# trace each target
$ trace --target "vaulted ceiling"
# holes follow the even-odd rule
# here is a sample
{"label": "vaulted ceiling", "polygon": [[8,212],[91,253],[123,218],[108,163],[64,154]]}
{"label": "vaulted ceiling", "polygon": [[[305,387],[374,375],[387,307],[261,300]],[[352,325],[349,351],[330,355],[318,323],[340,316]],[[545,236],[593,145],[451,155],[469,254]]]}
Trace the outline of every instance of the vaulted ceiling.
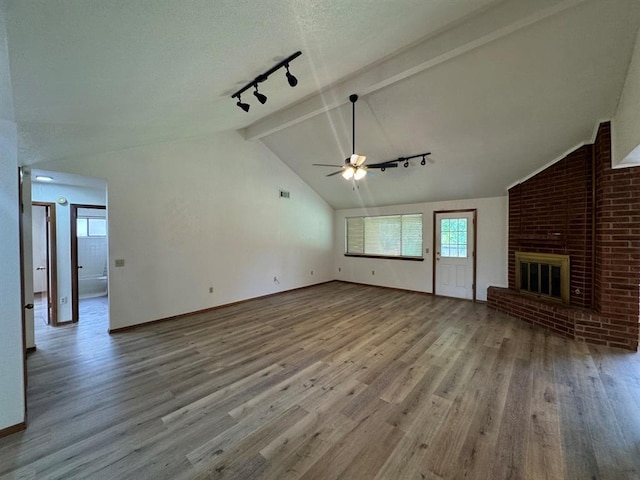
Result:
{"label": "vaulted ceiling", "polygon": [[[504,195],[506,187],[581,142],[590,141],[595,124],[614,115],[640,22],[640,2],[633,0],[335,0],[258,2],[246,0],[126,0],[71,2],[59,0],[5,0],[1,5],[5,23],[13,106],[19,134],[20,163],[29,164],[232,130],[236,129],[250,141],[261,141],[335,208]],[[357,93],[357,150],[372,163],[431,150],[431,162],[368,175],[356,188],[339,176],[325,177],[332,170],[311,163],[341,164],[351,152],[350,93]],[[300,84],[290,89],[281,71],[260,86],[269,101],[260,106],[251,94],[243,98],[253,105],[247,114],[236,107],[229,95],[279,60],[298,50],[304,53],[290,66]]]}

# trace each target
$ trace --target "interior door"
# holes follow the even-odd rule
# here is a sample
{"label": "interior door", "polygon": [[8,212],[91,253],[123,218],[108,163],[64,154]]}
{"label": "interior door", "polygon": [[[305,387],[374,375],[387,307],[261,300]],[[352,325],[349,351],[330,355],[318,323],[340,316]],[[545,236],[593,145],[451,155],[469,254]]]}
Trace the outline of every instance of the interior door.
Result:
{"label": "interior door", "polygon": [[[108,257],[106,219],[106,206],[71,204],[71,252],[72,274],[72,322],[78,322],[80,318],[80,299],[87,296],[94,296],[95,291],[86,291],[86,284],[90,283],[107,286],[107,271]],[[83,244],[81,249],[79,237]],[[84,289],[81,283],[85,284]],[[106,289],[103,295],[107,294]]]}
{"label": "interior door", "polygon": [[48,214],[46,206],[35,204],[32,205],[32,236],[33,270],[34,314],[34,321],[42,323],[46,325],[50,324],[49,311],[48,247],[47,220]]}
{"label": "interior door", "polygon": [[435,212],[434,216],[435,226],[434,231],[435,235],[434,292],[439,295],[460,298],[475,300],[475,224],[476,210],[466,211]]}
{"label": "interior door", "polygon": [[21,232],[22,285],[23,299],[23,308],[25,347],[28,351],[35,349],[34,318],[33,264],[32,241],[32,221],[31,182],[31,172],[29,167],[20,167],[20,174]]}
{"label": "interior door", "polygon": [[34,289],[35,321],[50,325],[57,326],[57,295],[56,238],[55,203],[45,202],[33,202],[32,209],[33,230],[32,228],[34,280],[33,291]]}

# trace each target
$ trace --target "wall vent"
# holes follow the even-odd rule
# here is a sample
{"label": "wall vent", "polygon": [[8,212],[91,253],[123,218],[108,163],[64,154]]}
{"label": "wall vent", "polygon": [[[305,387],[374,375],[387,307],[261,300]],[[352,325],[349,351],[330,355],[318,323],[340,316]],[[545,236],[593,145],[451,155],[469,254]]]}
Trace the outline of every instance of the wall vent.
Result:
{"label": "wall vent", "polygon": [[280,190],[279,193],[280,198],[284,198],[289,199],[290,197],[290,192],[288,191]]}

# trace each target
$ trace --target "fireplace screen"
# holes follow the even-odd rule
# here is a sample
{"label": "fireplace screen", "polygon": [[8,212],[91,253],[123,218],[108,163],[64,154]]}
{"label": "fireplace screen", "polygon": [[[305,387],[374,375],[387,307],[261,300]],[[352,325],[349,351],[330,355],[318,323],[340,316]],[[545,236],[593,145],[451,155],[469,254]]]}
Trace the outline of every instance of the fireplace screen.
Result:
{"label": "fireplace screen", "polygon": [[567,303],[569,303],[569,256],[563,255],[516,252],[516,289],[523,293],[527,293]]}

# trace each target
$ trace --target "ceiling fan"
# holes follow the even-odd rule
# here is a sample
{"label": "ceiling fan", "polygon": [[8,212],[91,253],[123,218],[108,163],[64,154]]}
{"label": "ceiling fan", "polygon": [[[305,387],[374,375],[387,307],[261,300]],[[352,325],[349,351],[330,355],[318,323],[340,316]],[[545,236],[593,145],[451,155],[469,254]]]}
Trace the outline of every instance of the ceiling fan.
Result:
{"label": "ceiling fan", "polygon": [[396,168],[401,162],[405,168],[409,166],[409,159],[422,157],[421,166],[426,164],[425,156],[430,155],[430,152],[414,155],[407,157],[400,157],[396,159],[373,164],[365,165],[366,156],[355,154],[355,104],[358,99],[358,95],[352,94],[348,97],[352,105],[352,155],[344,160],[344,165],[320,164],[313,164],[313,166],[333,167],[341,169],[326,175],[328,177],[340,174],[347,180],[352,179],[356,181],[365,177],[368,169],[379,169],[383,172],[388,168]]}

